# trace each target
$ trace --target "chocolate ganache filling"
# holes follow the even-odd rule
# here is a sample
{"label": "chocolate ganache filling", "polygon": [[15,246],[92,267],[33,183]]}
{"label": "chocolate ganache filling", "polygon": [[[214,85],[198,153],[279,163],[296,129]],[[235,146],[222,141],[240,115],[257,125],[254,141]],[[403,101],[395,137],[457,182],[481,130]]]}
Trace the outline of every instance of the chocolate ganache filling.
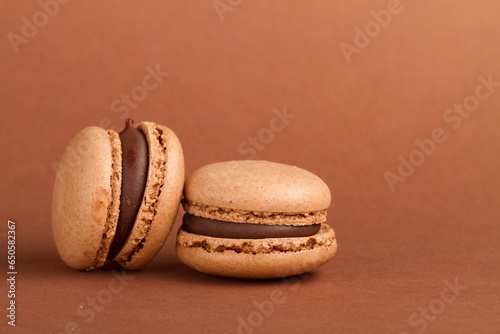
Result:
{"label": "chocolate ganache filling", "polygon": [[125,129],[119,133],[122,146],[122,183],[120,201],[120,209],[116,231],[107,258],[112,259],[117,255],[125,243],[132,230],[139,209],[143,198],[147,179],[149,159],[148,150],[148,145],[144,134],[133,126],[133,119],[127,119],[125,123]]}
{"label": "chocolate ganache filling", "polygon": [[186,232],[214,237],[224,238],[245,239],[285,238],[288,237],[304,237],[313,235],[319,232],[321,224],[317,224],[301,226],[281,225],[271,225],[244,223],[236,223],[217,220],[201,217],[186,213],[183,218],[183,223],[182,227]]}

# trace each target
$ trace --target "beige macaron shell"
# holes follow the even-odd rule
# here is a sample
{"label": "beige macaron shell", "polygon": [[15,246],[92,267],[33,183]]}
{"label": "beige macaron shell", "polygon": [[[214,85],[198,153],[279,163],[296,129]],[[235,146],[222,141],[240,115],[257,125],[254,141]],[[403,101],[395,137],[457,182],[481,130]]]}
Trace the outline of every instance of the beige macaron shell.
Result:
{"label": "beige macaron shell", "polygon": [[[52,224],[54,240],[58,251],[63,261],[69,266],[75,269],[92,269],[101,265],[105,262],[109,247],[115,233],[118,216],[121,185],[121,145],[117,134],[98,127],[88,127],[77,134],[65,149],[59,165],[53,192],[52,211]],[[113,147],[120,152],[113,153]],[[114,158],[120,160],[113,163]]]}
{"label": "beige macaron shell", "polygon": [[[327,225],[323,223],[321,231],[311,237],[291,238],[247,239],[234,239],[216,238],[189,233],[179,229],[176,247],[177,254],[180,260],[190,267],[204,273],[221,276],[242,278],[263,279],[283,277],[296,275],[310,271],[319,267],[326,263],[336,254],[337,246],[334,231]],[[289,247],[288,251],[278,251],[280,249]]]}
{"label": "beige macaron shell", "polygon": [[237,210],[285,213],[305,213],[325,210],[330,206],[331,196],[328,186],[317,176],[303,169],[288,165],[265,161],[241,160],[215,163],[199,168],[190,175],[185,182],[184,195],[187,201],[210,206]]}
{"label": "beige macaron shell", "polygon": [[150,159],[144,198],[140,208],[133,228],[130,235],[122,249],[113,260],[119,263],[125,268],[135,270],[141,268],[152,260],[162,247],[169,235],[177,215],[182,194],[184,179],[184,159],[181,144],[173,131],[166,127],[150,122],[142,122],[135,127],[145,134],[148,143]]}

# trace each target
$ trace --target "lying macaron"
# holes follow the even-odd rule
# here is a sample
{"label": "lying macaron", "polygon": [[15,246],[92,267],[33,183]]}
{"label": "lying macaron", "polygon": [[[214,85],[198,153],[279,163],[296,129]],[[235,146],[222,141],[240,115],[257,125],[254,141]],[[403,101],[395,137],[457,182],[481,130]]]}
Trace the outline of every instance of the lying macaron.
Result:
{"label": "lying macaron", "polygon": [[333,229],[325,223],[331,196],[328,186],[317,176],[303,169],[287,165],[265,161],[230,161],[211,164],[197,169],[185,180],[183,204],[186,213],[183,218],[183,223],[178,232],[176,247],[178,257],[185,264],[201,272],[221,276],[245,278],[273,278],[297,275],[314,269],[324,264],[334,256],[337,246]]}
{"label": "lying macaron", "polygon": [[132,120],[128,119],[124,129],[121,133],[96,127],[88,127],[79,132],[71,141],[64,151],[59,166],[54,187],[52,207],[52,227],[56,246],[62,260],[70,267],[80,270],[91,270],[103,265],[106,260],[111,260],[128,269],[139,269],[151,261],[161,248],[169,234],[176,217],[181,198],[184,178],[184,160],[181,146],[174,132],[164,126],[149,122],[143,122],[134,127]]}

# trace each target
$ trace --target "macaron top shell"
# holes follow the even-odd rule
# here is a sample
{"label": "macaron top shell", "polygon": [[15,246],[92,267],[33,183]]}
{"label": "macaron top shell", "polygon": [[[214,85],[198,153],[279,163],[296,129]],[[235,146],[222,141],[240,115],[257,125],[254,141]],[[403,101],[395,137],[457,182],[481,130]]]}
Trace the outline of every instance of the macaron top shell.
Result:
{"label": "macaron top shell", "polygon": [[61,257],[66,264],[75,269],[92,269],[101,265],[105,262],[116,228],[119,211],[119,203],[121,184],[121,144],[118,134],[113,131],[107,131],[98,127],[88,127],[81,131],[74,137],[66,148],[61,159],[54,186],[52,206],[52,218],[53,234],[56,246]]}
{"label": "macaron top shell", "polygon": [[[328,186],[317,176],[301,168],[283,164],[265,161],[242,160],[215,163],[201,167],[192,173],[185,182],[183,203],[186,211],[209,218],[238,222],[252,222],[253,216],[256,223],[262,222],[262,218],[278,213],[285,215],[291,215],[304,214],[302,221],[309,219],[308,223],[318,223],[326,220],[326,209],[330,206],[331,196]],[[244,216],[244,212],[254,212],[251,216]],[[234,217],[224,219],[228,215]]]}
{"label": "macaron top shell", "polygon": [[184,161],[182,147],[175,133],[166,127],[150,122],[142,122],[135,127],[145,134],[149,149],[149,164],[147,181],[143,200],[131,233],[122,249],[113,260],[128,269],[139,269],[152,260],[161,248],[166,240],[175,221],[181,199],[184,180]]}

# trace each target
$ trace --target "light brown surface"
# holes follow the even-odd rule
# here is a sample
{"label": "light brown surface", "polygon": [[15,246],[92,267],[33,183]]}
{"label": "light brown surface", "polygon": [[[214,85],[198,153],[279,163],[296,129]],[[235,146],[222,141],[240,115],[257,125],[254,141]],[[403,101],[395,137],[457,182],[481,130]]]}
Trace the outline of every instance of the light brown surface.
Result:
{"label": "light brown surface", "polygon": [[[308,171],[297,167],[269,161],[261,161],[239,160],[216,163],[204,166],[196,170],[187,177],[184,190],[184,197],[189,201],[199,204],[227,209],[255,212],[290,213],[307,213],[326,210],[330,206],[331,196],[328,186],[317,176]],[[203,217],[227,221],[228,219],[210,212],[200,212]],[[239,220],[228,220],[237,222]]]}
{"label": "light brown surface", "polygon": [[148,144],[150,157],[145,195],[135,223],[130,235],[121,251],[117,255],[114,260],[121,264],[128,269],[139,269],[151,261],[160,250],[170,233],[176,217],[180,203],[184,178],[184,159],[181,145],[176,135],[167,127],[148,122],[142,122],[136,126],[145,134]]}
{"label": "light brown surface", "polygon": [[108,134],[106,130],[96,127],[87,127],[78,133],[69,143],[60,159],[56,176],[52,201],[52,227],[55,244],[62,259],[69,266],[75,269],[83,269],[90,270],[103,265],[105,261],[116,230],[120,202],[121,178],[121,149],[120,140],[117,133],[112,131]]}
{"label": "light brown surface", "polygon": [[[250,211],[238,210],[203,204],[192,202],[185,198],[182,201],[182,206],[185,211],[196,216],[237,223],[267,224],[268,225],[287,225],[302,226],[325,222],[327,215],[327,210],[301,213],[266,212],[260,211]],[[240,197],[249,192],[243,192],[239,197]]]}
{"label": "light brown surface", "polygon": [[[4,310],[0,312],[1,333],[61,333],[74,322],[83,333],[152,332],[237,333],[240,320],[258,319],[257,306],[274,297],[274,307],[253,330],[255,334],[276,332],[359,333],[491,333],[499,332],[500,286],[499,252],[500,190],[499,86],[455,129],[443,120],[443,113],[474,93],[481,75],[500,82],[499,1],[401,1],[403,10],[347,64],[338,44],[353,42],[356,27],[364,27],[372,18],[370,11],[386,10],[388,1],[244,1],[219,19],[211,1],[198,2],[184,1],[70,1],[15,54],[6,35],[21,32],[23,16],[29,19],[40,9],[38,1],[0,1],[0,82],[1,138],[0,233],[6,233],[6,218],[17,222],[18,272],[18,327],[6,330]],[[185,153],[187,174],[210,162],[252,158],[237,147],[269,126],[277,111],[296,114],[254,157],[300,166],[322,177],[333,192],[327,223],[335,230],[339,248],[333,260],[309,275],[294,280],[248,281],[203,275],[179,263],[172,234],[157,257],[143,270],[127,274],[128,281],[118,281],[109,266],[91,273],[70,270],[58,257],[50,227],[51,194],[56,174],[51,164],[59,160],[66,144],[84,127],[107,122],[117,131],[123,128],[125,112],[112,112],[111,103],[136,87],[156,64],[169,74],[128,113],[138,123],[146,119],[170,127],[179,137]],[[429,139],[434,128],[442,128],[448,138],[392,192],[383,176],[386,171],[397,173],[400,155],[407,159],[416,148],[415,140]],[[445,308],[425,321],[418,310],[438,307],[444,290]],[[91,314],[93,298],[105,298],[115,284],[111,297]],[[6,310],[6,283],[0,289],[0,309]],[[467,288],[451,293],[447,284],[455,281]],[[0,235],[1,256],[5,258],[5,239]],[[418,324],[410,325],[410,317],[416,313]],[[174,230],[181,224],[178,216]]]}
{"label": "light brown surface", "polygon": [[321,230],[313,236],[296,238],[241,239],[235,239],[217,238],[194,234],[179,229],[176,244],[176,253],[181,261],[191,267],[203,273],[232,277],[263,279],[264,278],[278,278],[302,274],[315,269],[327,263],[335,254],[337,247],[334,231],[327,224],[322,224]]}

